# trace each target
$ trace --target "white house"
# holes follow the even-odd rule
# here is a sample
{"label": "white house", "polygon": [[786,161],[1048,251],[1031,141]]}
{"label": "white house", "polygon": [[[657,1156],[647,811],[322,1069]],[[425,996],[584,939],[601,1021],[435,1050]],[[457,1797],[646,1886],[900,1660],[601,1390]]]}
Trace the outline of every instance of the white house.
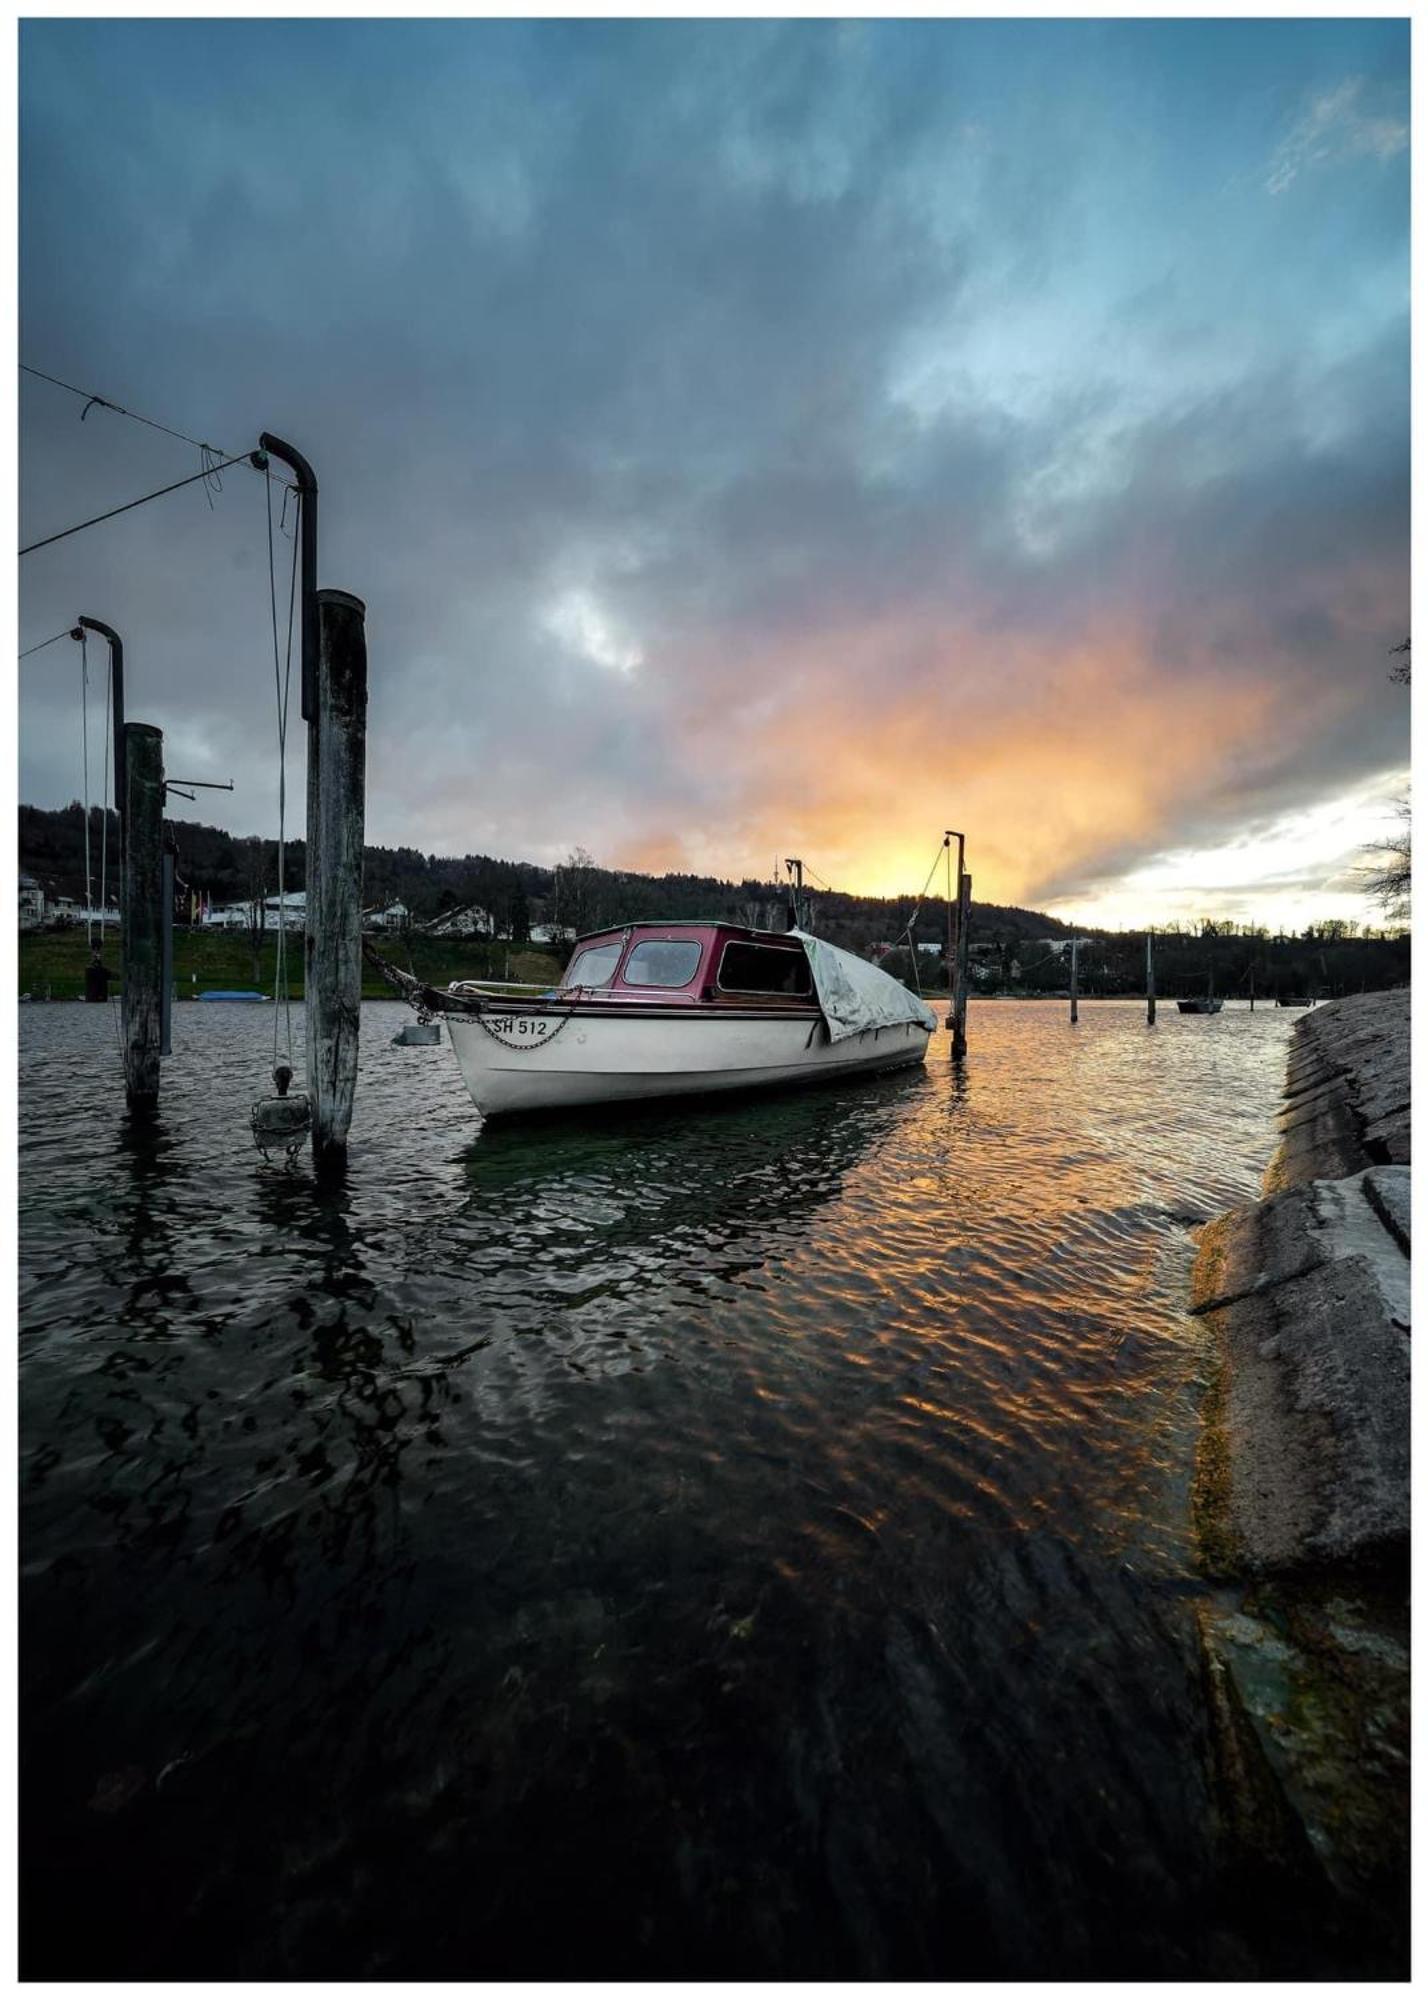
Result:
{"label": "white house", "polygon": [[496,937],[498,927],[492,913],[474,904],[468,904],[445,913],[426,926],[428,934],[433,936]]}
{"label": "white house", "polygon": [[362,929],[367,930],[398,931],[409,922],[410,912],[407,906],[398,900],[380,909],[372,909],[362,913]]}
{"label": "white house", "polygon": [[41,927],[44,923],[46,906],[43,889],[35,878],[22,872],[19,877],[19,926],[22,931]]}
{"label": "white house", "polygon": [[529,943],[537,945],[563,945],[568,941],[569,933],[563,926],[547,923],[538,923],[530,926]]}
{"label": "white house", "polygon": [[307,912],[305,892],[288,892],[281,898],[275,895],[264,897],[259,915],[258,905],[253,901],[213,905],[202,918],[202,927],[224,930],[248,930],[258,924],[264,930],[276,930],[280,923],[288,930],[303,929]]}

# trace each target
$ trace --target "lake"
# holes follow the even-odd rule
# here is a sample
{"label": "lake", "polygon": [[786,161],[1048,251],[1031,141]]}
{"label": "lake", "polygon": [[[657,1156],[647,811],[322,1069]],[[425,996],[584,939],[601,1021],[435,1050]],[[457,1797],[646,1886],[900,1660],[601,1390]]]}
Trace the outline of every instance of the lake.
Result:
{"label": "lake", "polygon": [[1103,1003],[972,1003],[967,1064],[954,1072],[940,1033],[924,1070],[753,1101],[602,1111],[583,1122],[481,1129],[447,1048],[392,1048],[403,1007],[368,1003],[350,1166],[334,1186],[259,1157],[247,1122],[274,1056],[271,1007],[178,1007],[157,1125],[128,1123],[110,1007],[20,1009],[22,1954],[26,1978],[1183,1978],[1312,1970],[1297,1912],[1237,1886],[1216,1842],[1188,1504],[1208,1336],[1185,1312],[1194,1223],[1256,1195],[1272,1149],[1292,1013],[1230,1008],[1212,1020]]}

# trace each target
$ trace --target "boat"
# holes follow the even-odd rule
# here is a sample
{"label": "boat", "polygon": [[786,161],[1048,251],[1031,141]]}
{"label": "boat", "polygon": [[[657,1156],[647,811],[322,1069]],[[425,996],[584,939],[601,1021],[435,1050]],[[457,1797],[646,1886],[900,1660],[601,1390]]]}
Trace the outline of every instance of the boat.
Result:
{"label": "boat", "polygon": [[1307,1008],[1312,1004],[1308,997],[1289,997],[1279,996],[1276,1000],[1276,1006],[1282,1008]]}
{"label": "boat", "polygon": [[1207,992],[1205,996],[1195,996],[1177,1001],[1179,1013],[1184,1014],[1215,1015],[1221,1011],[1224,1001],[1216,996],[1214,990],[1214,972],[1212,964],[1207,983]]}
{"label": "boat", "polygon": [[365,953],[424,1018],[441,1014],[467,1090],[483,1117],[568,1109],[597,1104],[788,1086],[897,1068],[923,1061],[937,1017],[915,994],[869,963],[802,930],[764,931],[722,922],[672,923],[636,922],[581,936],[558,986],[534,992],[490,982],[457,981],[439,990],[390,965],[368,944]]}

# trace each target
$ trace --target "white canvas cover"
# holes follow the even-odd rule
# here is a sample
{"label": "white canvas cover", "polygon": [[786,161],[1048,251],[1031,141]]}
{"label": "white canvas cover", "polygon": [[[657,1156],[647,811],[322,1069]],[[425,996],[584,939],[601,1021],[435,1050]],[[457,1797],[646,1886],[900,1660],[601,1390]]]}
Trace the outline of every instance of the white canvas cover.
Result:
{"label": "white canvas cover", "polygon": [[830,1040],[836,1042],[866,1031],[914,1020],[930,1031],[936,1028],[936,1016],[917,996],[879,968],[849,952],[799,929],[791,933],[802,941],[809,961],[818,1000],[827,1021]]}

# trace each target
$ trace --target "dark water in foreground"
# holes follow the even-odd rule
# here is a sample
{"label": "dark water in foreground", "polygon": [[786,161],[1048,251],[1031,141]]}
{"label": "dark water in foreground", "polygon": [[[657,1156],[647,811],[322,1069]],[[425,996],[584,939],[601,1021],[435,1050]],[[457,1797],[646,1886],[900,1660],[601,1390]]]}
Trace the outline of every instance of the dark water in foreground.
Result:
{"label": "dark water in foreground", "polygon": [[974,1005],[966,1077],[954,1079],[940,1035],[924,1072],[754,1102],[605,1115],[587,1125],[480,1131],[447,1049],[391,1049],[402,1009],[369,1005],[348,1177],[333,1190],[258,1159],[246,1120],[272,1058],[270,1010],[179,1009],[160,1126],[147,1135],[126,1124],[108,1010],[61,1006],[21,1010],[22,1945],[28,1977],[1174,1977],[1267,1969],[1280,1912],[1236,1907],[1216,1873],[1187,1508],[1204,1336],[1183,1313],[1193,1222],[1258,1192],[1294,1016],[1268,1010],[1146,1025],[1133,1005],[1089,1005],[1073,1033],[1059,1004]]}

